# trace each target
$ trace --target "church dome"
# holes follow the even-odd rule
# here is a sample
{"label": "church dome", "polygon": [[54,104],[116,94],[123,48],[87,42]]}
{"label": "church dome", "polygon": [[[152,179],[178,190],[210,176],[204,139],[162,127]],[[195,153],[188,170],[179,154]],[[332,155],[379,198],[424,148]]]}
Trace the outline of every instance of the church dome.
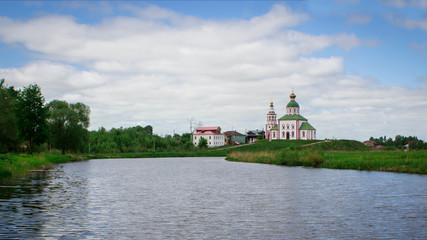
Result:
{"label": "church dome", "polygon": [[299,105],[295,100],[291,100],[287,105],[286,107],[299,107]]}
{"label": "church dome", "polygon": [[295,100],[296,96],[292,90],[292,92],[290,96],[291,101],[288,103],[286,107],[299,107],[299,105]]}

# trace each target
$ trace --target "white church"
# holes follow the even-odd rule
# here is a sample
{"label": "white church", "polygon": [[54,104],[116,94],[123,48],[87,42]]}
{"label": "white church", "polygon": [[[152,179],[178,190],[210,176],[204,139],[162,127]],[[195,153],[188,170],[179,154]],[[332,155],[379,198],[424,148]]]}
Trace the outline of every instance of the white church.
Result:
{"label": "white church", "polygon": [[300,109],[299,105],[295,100],[296,96],[293,92],[290,96],[290,102],[286,106],[286,114],[277,120],[276,117],[277,116],[274,110],[273,102],[270,103],[270,109],[267,115],[267,121],[265,129],[266,129],[265,138],[271,140],[312,140],[316,139],[316,129],[309,124],[307,119],[300,115]]}

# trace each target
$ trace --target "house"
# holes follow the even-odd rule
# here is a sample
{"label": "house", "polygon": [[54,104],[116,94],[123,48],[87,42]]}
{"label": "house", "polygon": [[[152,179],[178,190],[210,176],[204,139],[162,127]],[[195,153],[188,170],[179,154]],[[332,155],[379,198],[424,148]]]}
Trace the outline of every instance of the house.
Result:
{"label": "house", "polygon": [[260,130],[256,129],[258,130],[250,130],[246,132],[247,142],[250,143],[255,143],[260,137],[260,135],[263,139],[265,137],[265,133],[264,130]]}
{"label": "house", "polygon": [[198,146],[200,139],[203,138],[207,140],[208,146],[209,147],[216,147],[223,146],[224,144],[224,136],[221,132],[221,128],[219,126],[216,126],[212,127],[200,127],[196,128],[196,132],[192,134],[192,139],[194,146]]}
{"label": "house", "polygon": [[246,136],[236,131],[227,131],[225,132],[224,133],[224,141],[225,145],[229,145],[242,144],[246,143]]}
{"label": "house", "polygon": [[285,139],[286,140],[312,140],[316,139],[316,129],[308,123],[308,120],[300,114],[300,108],[299,104],[295,100],[296,96],[292,90],[292,94],[290,96],[290,102],[286,106],[286,114],[277,120],[276,117],[277,116],[274,110],[273,102],[270,103],[270,109],[267,115],[266,132],[265,138],[271,140]]}

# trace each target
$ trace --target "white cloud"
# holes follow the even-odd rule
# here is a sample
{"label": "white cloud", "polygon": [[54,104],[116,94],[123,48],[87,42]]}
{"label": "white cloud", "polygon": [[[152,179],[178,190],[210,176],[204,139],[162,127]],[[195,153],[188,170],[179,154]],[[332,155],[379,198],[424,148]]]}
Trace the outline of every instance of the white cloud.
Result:
{"label": "white cloud", "polygon": [[427,0],[380,0],[383,4],[391,6],[398,8],[413,7],[426,9],[427,7]]}
{"label": "white cloud", "polygon": [[[414,118],[427,121],[426,89],[397,88],[374,85],[364,79],[345,75],[344,60],[340,56],[323,57],[311,57],[313,53],[335,46],[348,50],[368,43],[353,34],[314,35],[288,29],[309,19],[306,14],[293,12],[283,5],[276,5],[266,14],[247,20],[214,21],[196,18],[153,6],[139,8],[129,5],[122,6],[133,9],[135,16],[105,19],[102,23],[93,25],[79,24],[70,16],[50,16],[33,19],[23,22],[7,18],[0,18],[0,38],[3,43],[21,45],[44,60],[31,62],[18,68],[0,68],[0,78],[4,77],[9,85],[21,87],[34,82],[40,85],[47,100],[62,99],[72,102],[81,101],[91,107],[91,129],[151,124],[158,133],[186,132],[188,128],[187,119],[193,116],[207,125],[219,125],[225,130],[234,128],[240,131],[264,127],[269,101],[273,99],[279,115],[283,114],[291,89],[295,88],[304,115],[318,131],[318,138],[332,137],[361,139],[387,134],[383,132],[395,131],[399,134],[413,134],[405,123]],[[406,107],[408,102],[412,102],[411,108]],[[414,106],[420,111],[411,111]]]}
{"label": "white cloud", "polygon": [[427,31],[427,18],[423,19],[416,20],[397,16],[392,14],[388,14],[390,15],[387,15],[387,19],[390,23],[395,25],[398,26],[403,27],[407,29],[411,29],[418,28],[424,31]]}
{"label": "white cloud", "polygon": [[350,14],[347,19],[347,23],[352,24],[360,24],[364,25],[365,24],[370,23],[373,17],[372,15],[364,13],[353,13],[355,14]]}

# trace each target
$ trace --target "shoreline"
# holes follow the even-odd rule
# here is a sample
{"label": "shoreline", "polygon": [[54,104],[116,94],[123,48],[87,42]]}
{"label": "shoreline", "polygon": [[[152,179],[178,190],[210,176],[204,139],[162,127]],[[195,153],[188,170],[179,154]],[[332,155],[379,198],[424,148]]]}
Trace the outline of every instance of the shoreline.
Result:
{"label": "shoreline", "polygon": [[[51,168],[54,164],[89,160],[94,159],[129,158],[154,158],[177,157],[224,157],[228,161],[269,164],[289,166],[305,166],[319,168],[364,170],[420,174],[427,174],[427,151],[410,151],[406,152],[400,151],[344,151],[340,149],[336,149],[325,151],[318,149],[311,149],[307,147],[287,148],[273,148],[263,147],[261,142],[260,146],[255,146],[258,144],[247,145],[246,147],[217,149],[215,150],[209,149],[202,151],[180,152],[152,152],[130,153],[86,154],[62,155],[45,153],[35,154],[0,154],[0,183],[11,179],[25,176],[35,171],[45,171]],[[318,146],[321,144],[315,144],[314,146]]]}

